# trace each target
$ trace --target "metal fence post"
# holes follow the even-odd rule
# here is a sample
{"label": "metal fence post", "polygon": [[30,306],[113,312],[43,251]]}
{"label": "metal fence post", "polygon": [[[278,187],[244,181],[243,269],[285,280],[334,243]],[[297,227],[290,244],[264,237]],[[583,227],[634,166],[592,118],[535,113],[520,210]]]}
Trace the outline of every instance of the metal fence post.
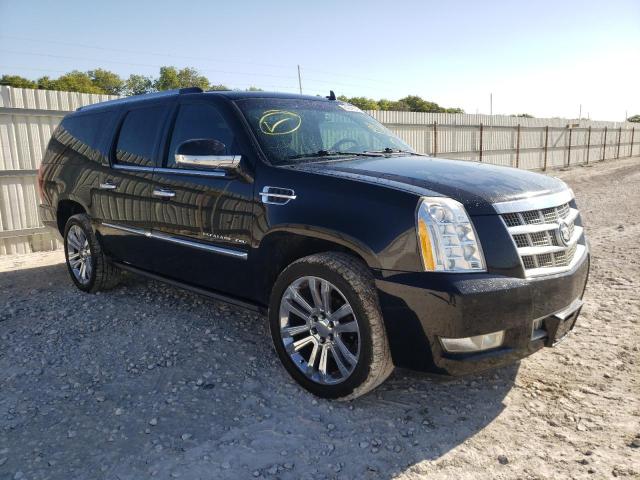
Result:
{"label": "metal fence post", "polygon": [[570,166],[571,151],[572,135],[573,128],[569,127],[568,145],[567,152],[567,162],[566,167]]}
{"label": "metal fence post", "polygon": [[620,127],[619,130],[618,141],[617,148],[616,159],[620,158],[619,157],[621,141],[621,137],[622,127]]}
{"label": "metal fence post", "polygon": [[479,136],[479,161],[482,162],[483,160],[483,124],[481,121],[480,125]]}
{"label": "metal fence post", "polygon": [[435,120],[433,123],[433,156],[437,156],[437,146],[438,148],[437,141],[437,123]]}
{"label": "metal fence post", "polygon": [[517,126],[516,149],[516,168],[519,168],[520,148],[520,131],[521,127],[519,123]]}
{"label": "metal fence post", "polygon": [[630,150],[629,157],[631,157],[633,156],[633,152],[634,140],[635,127],[633,127],[632,130],[631,135]]}
{"label": "metal fence post", "polygon": [[547,171],[547,165],[548,145],[549,131],[549,127],[548,124],[545,128],[545,137],[544,150],[544,154],[543,171]]}
{"label": "metal fence post", "polygon": [[606,152],[607,136],[607,130],[608,130],[607,126],[605,126],[604,131],[603,150],[602,157],[602,161],[604,161],[606,156]]}
{"label": "metal fence post", "polygon": [[586,162],[584,163],[588,164],[589,162],[590,153],[591,135],[591,126],[589,126],[588,129],[587,149],[586,152]]}

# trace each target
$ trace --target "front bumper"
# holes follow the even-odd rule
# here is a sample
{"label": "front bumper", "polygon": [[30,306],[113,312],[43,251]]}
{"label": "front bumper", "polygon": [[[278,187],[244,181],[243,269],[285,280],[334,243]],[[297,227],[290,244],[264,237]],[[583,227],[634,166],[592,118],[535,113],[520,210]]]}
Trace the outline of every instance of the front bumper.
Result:
{"label": "front bumper", "polygon": [[[444,374],[459,375],[485,370],[513,362],[551,344],[567,330],[572,328],[582,303],[573,303],[582,298],[587,280],[590,260],[588,252],[572,270],[557,275],[535,278],[515,278],[486,273],[457,274],[412,272],[375,271],[376,283],[394,362],[399,367]],[[447,353],[442,347],[439,337],[454,338],[467,337],[495,332],[505,330],[504,344],[496,349],[478,353],[462,354]],[[539,319],[548,335],[543,337],[540,332],[534,335],[534,322]],[[566,317],[569,323],[560,321],[559,317]]]}

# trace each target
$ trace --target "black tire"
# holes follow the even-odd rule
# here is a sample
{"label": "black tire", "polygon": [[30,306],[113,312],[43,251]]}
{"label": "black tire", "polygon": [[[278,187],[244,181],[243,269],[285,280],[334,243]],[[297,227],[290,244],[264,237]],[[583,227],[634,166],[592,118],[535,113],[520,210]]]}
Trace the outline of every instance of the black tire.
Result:
{"label": "black tire", "polygon": [[[85,292],[94,293],[98,291],[108,290],[115,287],[121,280],[121,271],[111,263],[105,255],[91,225],[90,217],[85,214],[77,214],[70,217],[65,225],[64,236],[64,248],[67,267],[73,283],[81,290]],[[86,259],[90,266],[90,272],[85,280],[78,278],[70,262],[69,256],[70,254],[69,241],[70,231],[75,227],[79,227],[85,235],[87,241],[90,254]]]}
{"label": "black tire", "polygon": [[[344,400],[349,400],[360,396],[370,391],[382,383],[394,371],[386,332],[372,275],[367,266],[359,259],[347,254],[335,252],[328,252],[304,257],[291,264],[280,274],[273,287],[270,299],[269,314],[270,329],[276,351],[287,371],[301,386],[319,397]],[[298,367],[288,352],[281,334],[281,320],[280,313],[281,301],[291,283],[305,277],[316,277],[329,282],[337,288],[351,306],[353,313],[352,319],[357,322],[359,329],[359,354],[352,372],[339,383],[333,384],[320,383],[313,380]]]}

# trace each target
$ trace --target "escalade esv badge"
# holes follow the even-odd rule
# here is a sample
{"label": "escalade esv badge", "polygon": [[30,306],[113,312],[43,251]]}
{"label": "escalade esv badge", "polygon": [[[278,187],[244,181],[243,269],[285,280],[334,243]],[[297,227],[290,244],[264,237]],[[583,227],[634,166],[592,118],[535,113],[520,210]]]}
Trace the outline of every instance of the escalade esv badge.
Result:
{"label": "escalade esv badge", "polygon": [[[418,152],[369,115],[335,98],[261,92],[213,91],[190,88],[119,99],[83,107],[65,116],[53,135],[36,179],[41,193],[40,219],[62,235],[70,279],[80,290],[91,293],[117,286],[123,270],[143,275],[263,313],[269,325],[275,352],[288,372],[302,387],[323,398],[353,399],[377,387],[398,367],[448,375],[465,375],[511,363],[545,347],[552,347],[572,329],[579,314],[589,269],[589,253],[582,220],[572,190],[561,180],[529,171],[476,162],[435,158]],[[245,320],[224,316],[230,337],[245,327]],[[263,363],[273,381],[283,381],[267,360]]]}

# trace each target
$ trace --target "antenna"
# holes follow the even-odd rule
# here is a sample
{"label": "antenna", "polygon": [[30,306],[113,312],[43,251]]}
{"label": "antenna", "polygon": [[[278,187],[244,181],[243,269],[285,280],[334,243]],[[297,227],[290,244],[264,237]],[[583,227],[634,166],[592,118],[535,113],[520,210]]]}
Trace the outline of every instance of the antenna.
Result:
{"label": "antenna", "polygon": [[336,98],[335,94],[333,90],[330,90],[330,94],[326,98],[329,100],[335,101],[336,99]]}

